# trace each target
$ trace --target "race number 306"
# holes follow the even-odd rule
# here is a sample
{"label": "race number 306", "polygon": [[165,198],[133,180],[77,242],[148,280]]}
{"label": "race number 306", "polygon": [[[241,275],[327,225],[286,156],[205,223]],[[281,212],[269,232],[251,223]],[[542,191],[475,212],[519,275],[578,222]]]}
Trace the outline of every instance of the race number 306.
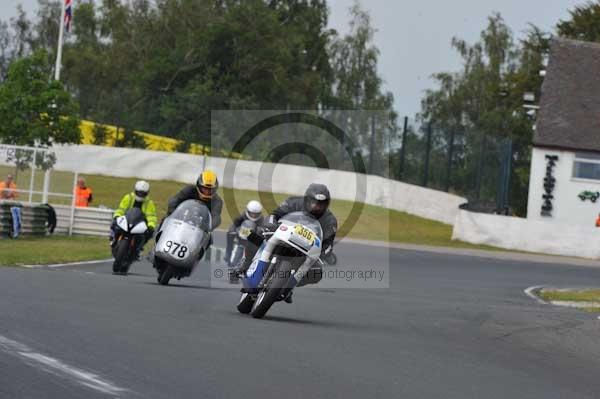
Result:
{"label": "race number 306", "polygon": [[182,259],[183,258],[187,255],[188,250],[187,246],[181,244],[173,241],[168,241],[165,244],[164,248],[163,246],[163,252],[168,253],[172,255]]}

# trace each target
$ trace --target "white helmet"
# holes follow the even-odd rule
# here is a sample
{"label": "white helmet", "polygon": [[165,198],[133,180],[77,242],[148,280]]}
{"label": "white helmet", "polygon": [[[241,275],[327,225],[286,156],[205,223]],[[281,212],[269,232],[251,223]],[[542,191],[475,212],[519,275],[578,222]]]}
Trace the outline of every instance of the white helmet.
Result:
{"label": "white helmet", "polygon": [[149,192],[150,186],[148,182],[141,180],[136,182],[134,188],[135,200],[138,201],[143,201],[147,196]]}
{"label": "white helmet", "polygon": [[259,202],[255,200],[251,200],[253,201],[249,201],[246,207],[246,217],[250,220],[255,222],[261,217],[263,208],[260,202]]}

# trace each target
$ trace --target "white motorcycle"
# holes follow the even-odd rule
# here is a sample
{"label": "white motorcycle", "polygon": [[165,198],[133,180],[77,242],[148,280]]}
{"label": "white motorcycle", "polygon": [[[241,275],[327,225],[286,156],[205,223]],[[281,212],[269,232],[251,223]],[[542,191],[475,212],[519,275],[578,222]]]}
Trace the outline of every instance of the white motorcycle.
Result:
{"label": "white motorcycle", "polygon": [[197,264],[201,260],[211,243],[212,220],[210,212],[206,205],[196,200],[186,200],[179,205],[172,214],[165,219],[157,233],[157,238],[154,253],[153,263],[158,273],[158,283],[166,286],[172,278],[180,279],[191,275]]}
{"label": "white motorcycle", "polygon": [[320,223],[312,217],[302,212],[293,212],[280,219],[280,225],[270,238],[262,244],[255,256],[248,270],[242,277],[243,288],[241,297],[237,306],[238,311],[245,314],[249,313],[255,318],[262,318],[275,302],[286,299],[315,263],[320,261],[323,233]]}
{"label": "white motorcycle", "polygon": [[141,241],[145,241],[145,235],[148,230],[146,219],[142,211],[138,208],[130,208],[124,216],[119,216],[116,220],[116,229],[114,237],[112,237],[111,250],[114,258],[113,267],[113,274],[127,275],[129,268],[136,258],[138,245]]}
{"label": "white motorcycle", "polygon": [[244,251],[248,243],[248,238],[251,233],[256,231],[257,226],[255,221],[250,220],[245,220],[236,230],[235,232],[229,233],[235,235],[233,246],[230,258],[227,260],[230,267],[237,267],[242,259],[244,255]]}

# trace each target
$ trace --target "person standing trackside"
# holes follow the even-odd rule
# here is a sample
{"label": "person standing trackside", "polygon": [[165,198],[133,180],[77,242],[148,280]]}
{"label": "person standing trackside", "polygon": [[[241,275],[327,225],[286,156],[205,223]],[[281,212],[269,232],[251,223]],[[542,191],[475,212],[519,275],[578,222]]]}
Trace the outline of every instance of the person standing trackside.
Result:
{"label": "person standing trackside", "polygon": [[15,200],[19,194],[16,192],[17,188],[15,183],[11,174],[8,174],[5,180],[0,182],[0,199],[5,200]]}
{"label": "person standing trackside", "polygon": [[86,185],[86,180],[82,177],[78,177],[77,184],[75,188],[75,207],[89,207],[89,205],[93,199],[93,194],[91,188]]}

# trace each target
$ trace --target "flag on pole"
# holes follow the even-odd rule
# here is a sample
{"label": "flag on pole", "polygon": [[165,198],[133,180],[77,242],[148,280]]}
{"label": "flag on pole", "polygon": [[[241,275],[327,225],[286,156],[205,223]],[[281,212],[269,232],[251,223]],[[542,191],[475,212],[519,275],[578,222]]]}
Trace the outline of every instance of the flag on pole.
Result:
{"label": "flag on pole", "polygon": [[65,2],[64,23],[64,27],[66,32],[70,32],[72,19],[72,0],[64,0]]}
{"label": "flag on pole", "polygon": [[63,0],[61,4],[61,12],[59,34],[57,49],[57,55],[55,69],[55,80],[60,80],[60,76],[62,59],[62,52],[64,37],[64,32],[70,32],[72,20],[72,0]]}

